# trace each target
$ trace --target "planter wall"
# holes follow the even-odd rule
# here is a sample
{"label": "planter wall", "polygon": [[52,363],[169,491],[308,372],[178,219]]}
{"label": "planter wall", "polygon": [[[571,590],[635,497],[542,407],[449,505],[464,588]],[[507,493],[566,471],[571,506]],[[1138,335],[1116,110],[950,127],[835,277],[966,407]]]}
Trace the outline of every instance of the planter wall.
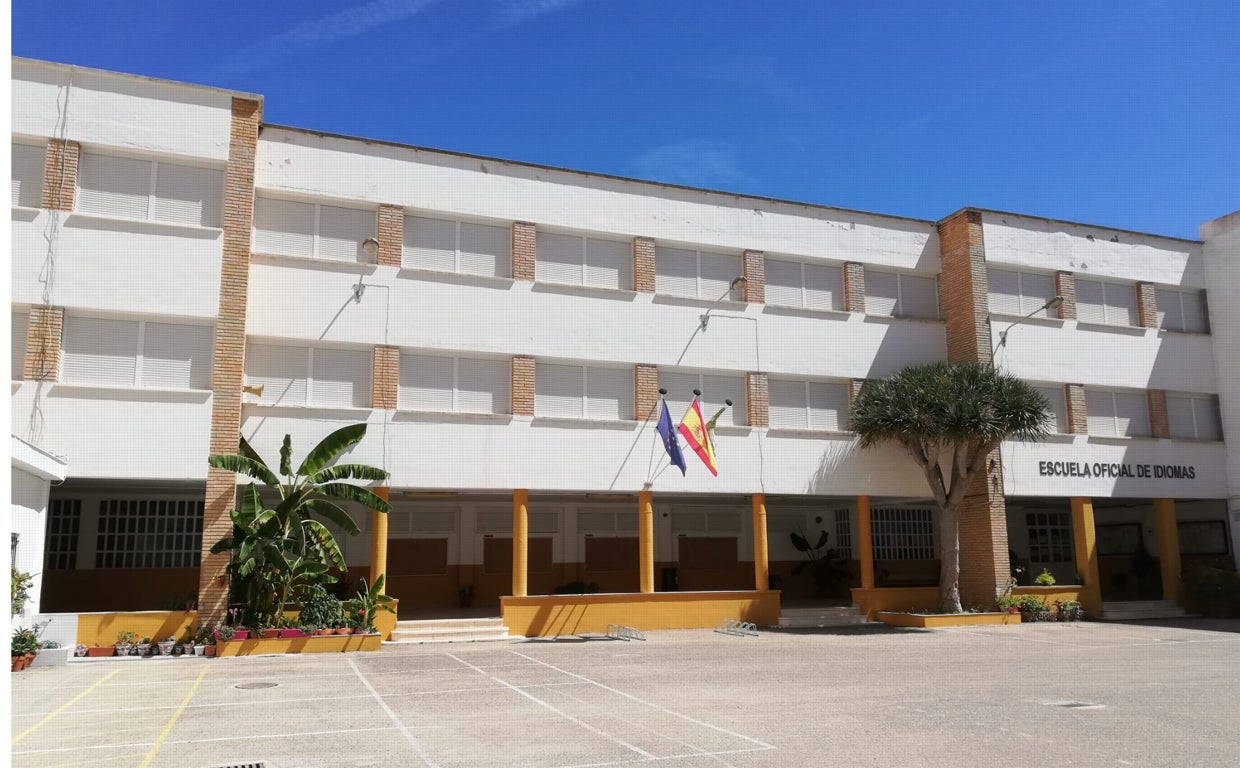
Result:
{"label": "planter wall", "polygon": [[378,633],[367,635],[336,635],[311,637],[234,640],[216,643],[216,655],[222,657],[291,653],[321,653],[367,651],[377,651],[381,648],[382,637]]}
{"label": "planter wall", "polygon": [[891,626],[923,628],[986,625],[1008,625],[1021,623],[1021,614],[1000,613],[923,614],[892,612],[877,612],[876,619]]}

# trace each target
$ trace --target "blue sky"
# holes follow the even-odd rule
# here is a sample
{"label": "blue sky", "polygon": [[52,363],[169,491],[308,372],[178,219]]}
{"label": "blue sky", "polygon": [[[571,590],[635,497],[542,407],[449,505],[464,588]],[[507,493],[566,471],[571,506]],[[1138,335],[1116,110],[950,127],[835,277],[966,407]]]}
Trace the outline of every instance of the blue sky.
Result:
{"label": "blue sky", "polygon": [[781,0],[368,0],[184,3],[150,0],[125,2],[13,0],[12,51],[16,55],[262,93],[267,122],[564,167],[934,220],[969,205],[1196,239],[1197,224],[1240,209],[1240,4],[1236,0],[1006,3],[962,2],[785,2]]}

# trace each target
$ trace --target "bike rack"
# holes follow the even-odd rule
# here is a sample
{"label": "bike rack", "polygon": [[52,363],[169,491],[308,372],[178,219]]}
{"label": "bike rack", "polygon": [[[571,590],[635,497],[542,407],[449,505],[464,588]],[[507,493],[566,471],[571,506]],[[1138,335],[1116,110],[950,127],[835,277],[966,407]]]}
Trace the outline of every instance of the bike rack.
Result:
{"label": "bike rack", "polygon": [[729,619],[725,619],[720,621],[719,625],[715,628],[714,632],[735,636],[758,636],[758,632],[755,624],[751,622],[747,622]]}

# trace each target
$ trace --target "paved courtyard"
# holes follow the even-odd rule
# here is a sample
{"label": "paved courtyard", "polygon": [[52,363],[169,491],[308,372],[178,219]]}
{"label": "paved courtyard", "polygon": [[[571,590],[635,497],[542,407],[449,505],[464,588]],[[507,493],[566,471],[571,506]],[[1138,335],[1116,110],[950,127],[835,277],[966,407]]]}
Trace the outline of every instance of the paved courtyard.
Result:
{"label": "paved courtyard", "polygon": [[670,768],[817,766],[1236,766],[1240,753],[1240,621],[1186,621],[1174,626],[1087,623],[934,630],[775,631],[739,638],[705,630],[648,632],[646,642],[596,638],[416,646],[374,653],[246,658],[117,660],[32,669],[12,675],[11,755],[18,767],[124,766],[300,768],[304,766],[517,766],[535,768],[648,765]]}

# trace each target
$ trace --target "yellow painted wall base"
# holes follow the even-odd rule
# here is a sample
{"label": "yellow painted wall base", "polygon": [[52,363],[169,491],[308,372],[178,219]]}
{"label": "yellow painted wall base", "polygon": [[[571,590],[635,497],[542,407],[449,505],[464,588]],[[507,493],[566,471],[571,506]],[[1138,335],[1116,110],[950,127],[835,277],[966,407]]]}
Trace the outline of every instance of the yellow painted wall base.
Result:
{"label": "yellow painted wall base", "polygon": [[500,599],[504,623],[511,634],[529,637],[603,633],[613,624],[632,627],[639,630],[713,628],[722,620],[729,619],[751,622],[761,626],[776,625],[780,612],[780,591],[730,591],[726,592],[673,592],[536,596],[522,597],[505,596]]}
{"label": "yellow painted wall base", "polygon": [[889,625],[903,627],[950,627],[984,625],[1000,625],[1021,624],[1020,614],[1001,613],[924,614],[906,613],[880,611],[876,615],[878,620]]}
{"label": "yellow painted wall base", "polygon": [[117,643],[117,633],[130,630],[140,639],[148,637],[154,642],[166,640],[170,635],[180,642],[186,633],[186,627],[197,628],[197,611],[151,611],[147,612],[96,613],[78,614],[77,643],[89,646],[109,646]]}
{"label": "yellow painted wall base", "polygon": [[1082,596],[1085,592],[1085,587],[1076,585],[1046,586],[1014,586],[1012,592],[1014,596],[1027,595],[1035,595],[1041,597],[1052,611],[1055,603],[1057,601],[1063,602],[1071,600],[1080,602],[1084,602]]}
{"label": "yellow painted wall base", "polygon": [[938,604],[938,586],[930,587],[905,587],[865,589],[861,588],[851,589],[853,605],[857,605],[870,621],[876,620],[876,614],[881,611],[932,611]]}
{"label": "yellow painted wall base", "polygon": [[337,635],[313,637],[234,640],[218,643],[216,655],[220,657],[296,653],[327,653],[361,651],[376,651],[380,649],[382,637],[376,633],[368,635]]}

